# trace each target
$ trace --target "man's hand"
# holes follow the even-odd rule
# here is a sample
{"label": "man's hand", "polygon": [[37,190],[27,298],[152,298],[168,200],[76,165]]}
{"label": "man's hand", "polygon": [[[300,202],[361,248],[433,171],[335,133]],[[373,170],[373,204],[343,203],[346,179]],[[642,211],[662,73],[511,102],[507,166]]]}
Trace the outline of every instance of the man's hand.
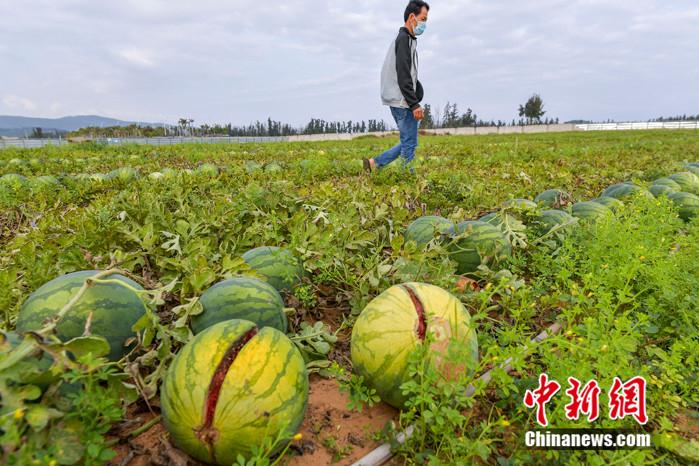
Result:
{"label": "man's hand", "polygon": [[424,116],[424,111],[422,107],[417,107],[417,108],[413,110],[413,115],[415,119],[419,121],[423,120]]}

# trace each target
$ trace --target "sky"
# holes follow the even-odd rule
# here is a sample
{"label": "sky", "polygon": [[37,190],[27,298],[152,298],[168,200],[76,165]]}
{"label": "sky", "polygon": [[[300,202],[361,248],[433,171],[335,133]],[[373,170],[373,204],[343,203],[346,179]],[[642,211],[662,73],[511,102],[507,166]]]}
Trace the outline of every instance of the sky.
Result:
{"label": "sky", "polygon": [[[193,118],[196,123],[223,123],[244,124],[269,117],[299,126],[313,117],[329,120],[391,119],[389,109],[381,105],[379,90],[380,69],[386,53],[402,23],[406,0],[226,0],[121,0],[112,2],[91,0],[0,0],[0,114],[46,117],[93,114],[129,120],[174,123],[181,117]],[[480,118],[510,121],[517,116],[517,107],[536,91],[544,98],[546,115],[553,118],[628,121],[680,114],[699,114],[699,2],[695,0],[433,0],[426,32],[418,40],[419,74],[426,91],[424,102],[441,109],[447,101],[456,102],[462,112],[471,107]]]}

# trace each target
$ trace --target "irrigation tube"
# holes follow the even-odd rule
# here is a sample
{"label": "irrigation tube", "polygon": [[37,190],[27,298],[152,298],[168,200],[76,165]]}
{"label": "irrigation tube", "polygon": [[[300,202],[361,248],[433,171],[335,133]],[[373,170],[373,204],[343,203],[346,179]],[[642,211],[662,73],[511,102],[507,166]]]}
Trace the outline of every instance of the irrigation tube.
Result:
{"label": "irrigation tube", "polygon": [[[353,464],[352,466],[378,466],[389,460],[393,456],[390,443],[384,443]],[[530,345],[538,343],[559,332],[562,327],[560,323],[555,323],[536,337],[530,341]],[[402,432],[395,437],[395,442],[402,444],[411,437],[414,431],[414,425],[410,425]],[[492,376],[491,374],[494,369],[490,369],[477,380],[486,384],[491,380]],[[508,372],[511,368],[512,356],[497,367]],[[476,390],[475,385],[471,384],[466,389],[465,396],[473,396]]]}

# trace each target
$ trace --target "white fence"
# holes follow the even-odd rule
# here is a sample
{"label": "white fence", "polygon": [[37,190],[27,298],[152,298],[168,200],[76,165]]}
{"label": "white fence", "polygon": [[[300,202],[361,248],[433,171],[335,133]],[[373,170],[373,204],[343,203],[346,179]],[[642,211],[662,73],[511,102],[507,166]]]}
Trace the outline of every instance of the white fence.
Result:
{"label": "white fence", "polygon": [[[450,128],[424,130],[426,134],[441,135],[471,135],[536,133],[582,131],[614,131],[631,130],[678,129],[699,129],[699,121],[679,122],[618,123],[598,124],[574,124],[480,127]],[[349,140],[367,135],[386,136],[395,134],[395,131],[376,133],[332,134],[303,135],[278,137],[166,137],[144,138],[106,138],[94,140],[95,142],[110,145],[134,144],[159,146],[186,143],[218,144],[223,143],[236,144],[278,142],[309,142],[339,140]],[[47,146],[60,146],[70,144],[65,139],[0,139],[0,149],[7,148],[39,148]]]}
{"label": "white fence", "polygon": [[634,130],[672,129],[699,129],[699,121],[685,121],[681,122],[658,122],[636,123],[618,123],[596,124],[586,124],[576,125],[576,129],[584,131],[611,131]]}

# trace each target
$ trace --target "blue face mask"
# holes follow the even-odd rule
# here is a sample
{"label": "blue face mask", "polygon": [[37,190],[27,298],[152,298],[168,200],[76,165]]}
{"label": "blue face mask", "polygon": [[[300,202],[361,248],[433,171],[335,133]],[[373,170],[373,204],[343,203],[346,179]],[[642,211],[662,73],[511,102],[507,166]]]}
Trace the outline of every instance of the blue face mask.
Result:
{"label": "blue face mask", "polygon": [[413,31],[416,36],[423,34],[426,28],[426,22],[424,21],[417,21],[417,25],[415,27]]}

